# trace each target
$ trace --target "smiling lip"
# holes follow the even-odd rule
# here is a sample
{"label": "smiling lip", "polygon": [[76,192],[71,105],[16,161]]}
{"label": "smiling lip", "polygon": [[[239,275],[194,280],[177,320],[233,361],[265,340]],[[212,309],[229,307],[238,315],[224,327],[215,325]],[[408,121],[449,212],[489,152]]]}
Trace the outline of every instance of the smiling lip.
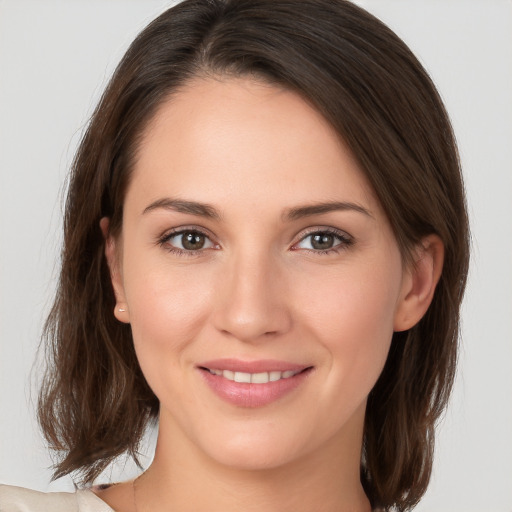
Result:
{"label": "smiling lip", "polygon": [[203,378],[213,392],[222,399],[236,406],[243,407],[261,407],[271,403],[281,398],[299,386],[309,374],[313,367],[274,360],[244,361],[233,359],[221,359],[204,362],[197,366]]}

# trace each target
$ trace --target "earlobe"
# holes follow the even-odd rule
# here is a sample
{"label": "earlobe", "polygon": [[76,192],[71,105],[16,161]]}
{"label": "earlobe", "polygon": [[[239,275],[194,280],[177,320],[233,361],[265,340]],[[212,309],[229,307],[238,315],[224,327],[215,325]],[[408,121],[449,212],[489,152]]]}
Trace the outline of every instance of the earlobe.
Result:
{"label": "earlobe", "polygon": [[116,246],[116,241],[109,232],[110,219],[107,217],[103,217],[100,221],[100,226],[105,242],[105,255],[109,269],[112,284],[116,300],[116,305],[114,309],[114,316],[120,321],[124,323],[130,323],[128,307],[125,297],[122,277],[122,273],[119,262],[119,252]]}
{"label": "earlobe", "polygon": [[441,275],[444,258],[444,245],[440,238],[435,234],[425,237],[413,252],[414,260],[404,274],[401,293],[395,314],[394,325],[394,331],[405,331],[418,323],[427,311],[433,299],[435,290]]}

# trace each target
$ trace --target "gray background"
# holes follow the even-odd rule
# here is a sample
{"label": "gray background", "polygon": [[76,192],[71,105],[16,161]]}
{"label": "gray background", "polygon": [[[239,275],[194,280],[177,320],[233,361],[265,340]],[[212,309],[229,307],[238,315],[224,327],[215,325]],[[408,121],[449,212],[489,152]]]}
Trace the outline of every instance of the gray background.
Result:
{"label": "gray background", "polygon": [[[0,482],[47,490],[72,490],[69,477],[49,484],[51,463],[33,418],[38,371],[34,361],[40,333],[55,283],[60,237],[61,200],[65,176],[83,128],[111,72],[134,36],[170,3],[159,0],[0,0]],[[463,314],[463,346],[460,358],[460,368],[451,405],[438,431],[436,461],[431,486],[417,511],[512,511],[512,70],[512,1],[504,0],[360,0],[361,4],[391,26],[410,46],[434,78],[447,105],[458,138],[465,175],[473,234],[473,258]],[[133,465],[120,463],[105,478],[126,478],[134,473]]]}

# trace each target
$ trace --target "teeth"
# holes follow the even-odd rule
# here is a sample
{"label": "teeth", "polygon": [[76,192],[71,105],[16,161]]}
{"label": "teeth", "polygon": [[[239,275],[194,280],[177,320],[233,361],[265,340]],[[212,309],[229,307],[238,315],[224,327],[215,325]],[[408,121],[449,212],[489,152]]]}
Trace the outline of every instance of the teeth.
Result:
{"label": "teeth", "polygon": [[266,371],[261,373],[256,373],[251,375],[251,383],[258,383],[256,384],[263,383],[268,383],[269,381],[269,375]]}
{"label": "teeth", "polygon": [[251,374],[247,373],[239,372],[235,372],[234,379],[235,382],[244,383],[251,383]]}
{"label": "teeth", "polygon": [[281,372],[277,371],[272,371],[270,372],[269,373],[269,381],[273,382],[281,379]]}
{"label": "teeth", "polygon": [[226,378],[226,379],[240,383],[244,383],[263,384],[289,378],[301,372],[299,371],[276,371],[256,373],[236,372],[228,370],[208,369],[212,374]]}

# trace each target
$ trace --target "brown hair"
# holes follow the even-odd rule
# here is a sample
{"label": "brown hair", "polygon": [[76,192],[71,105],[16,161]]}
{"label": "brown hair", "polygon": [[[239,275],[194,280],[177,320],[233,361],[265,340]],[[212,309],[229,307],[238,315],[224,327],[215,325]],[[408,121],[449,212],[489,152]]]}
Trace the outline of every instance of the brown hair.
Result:
{"label": "brown hair", "polygon": [[118,67],[92,117],[73,164],[65,214],[61,277],[57,295],[45,328],[49,367],[40,395],[39,419],[50,446],[62,455],[54,476],[80,471],[85,482],[92,481],[110,461],[126,451],[134,457],[147,423],[158,416],[159,402],[144,379],[136,359],[129,326],[116,321],[112,313],[115,303],[99,223],[103,216],[111,217],[111,232],[115,235],[121,228],[123,201],[139,139],[146,125],[164,99],[197,75],[253,75],[299,93],[325,116],[352,151],[372,185],[390,221],[405,260],[422,237],[435,232],[445,246],[444,268],[431,306],[422,320],[407,332],[395,333],[385,368],[368,399],[360,477],[373,506],[404,511],[415,505],[426,490],[432,467],[435,423],[446,406],[453,382],[457,355],[459,312],[468,266],[468,225],[458,155],[449,119],[437,92],[428,75],[404,43],[379,20],[346,0],[187,0],[158,16],[134,41]]}

